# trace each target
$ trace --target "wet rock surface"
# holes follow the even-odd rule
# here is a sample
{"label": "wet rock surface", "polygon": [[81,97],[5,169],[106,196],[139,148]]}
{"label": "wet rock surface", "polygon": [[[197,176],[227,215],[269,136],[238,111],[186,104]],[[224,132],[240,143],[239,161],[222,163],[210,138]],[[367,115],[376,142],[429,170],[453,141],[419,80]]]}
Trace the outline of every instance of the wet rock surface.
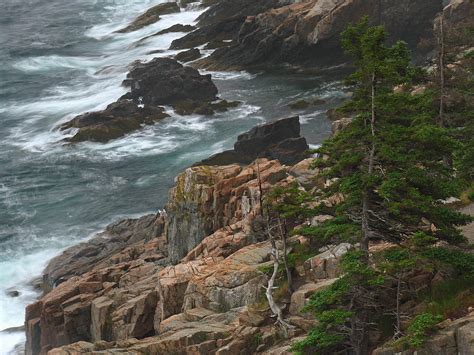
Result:
{"label": "wet rock surface", "polygon": [[160,20],[160,16],[162,15],[179,12],[180,8],[176,2],[165,2],[167,3],[162,3],[155,6],[146,11],[146,12],[135,19],[131,24],[117,32],[121,33],[125,33],[135,31],[152,24]]}
{"label": "wet rock surface", "polygon": [[182,49],[194,47],[202,45],[212,41],[232,40],[237,38],[239,31],[247,16],[254,16],[269,9],[281,6],[286,2],[275,0],[263,0],[259,1],[247,0],[236,1],[228,0],[217,1],[204,13],[198,19],[198,29],[179,39],[173,41],[171,48],[176,49]]}
{"label": "wet rock surface", "polygon": [[[122,85],[130,87],[130,92],[121,97],[117,102],[110,104],[104,111],[84,113],[58,127],[61,131],[74,130],[74,135],[65,141],[72,143],[91,141],[104,143],[123,136],[139,129],[144,125],[151,125],[169,116],[160,105],[172,106],[178,114],[183,115],[197,114],[208,115],[227,110],[238,105],[238,102],[219,100],[217,96],[218,91],[211,79],[211,75],[202,75],[195,69],[181,64],[176,60],[168,58],[157,58],[145,63],[135,63]],[[193,51],[190,55],[196,55]]]}
{"label": "wet rock surface", "polygon": [[124,85],[131,88],[131,92],[123,96],[124,99],[130,99],[138,104],[151,105],[172,105],[182,100],[213,101],[217,99],[217,89],[211,79],[211,75],[202,75],[195,69],[183,66],[175,60],[167,58],[156,58],[149,62],[136,64],[129,73],[126,80],[124,81]]}
{"label": "wet rock surface", "polygon": [[85,141],[99,142],[104,143],[123,136],[138,129],[143,125],[151,125],[169,116],[162,107],[152,107],[154,106],[141,107],[135,103],[129,100],[120,100],[109,105],[105,110],[97,112],[89,112],[78,116],[66,123],[59,126],[60,130],[77,129],[77,132],[70,138],[66,139],[67,142],[74,143]]}
{"label": "wet rock surface", "polygon": [[199,49],[195,48],[178,53],[174,58],[177,60],[181,62],[187,62],[195,60],[200,58],[201,57],[201,53]]}
{"label": "wet rock surface", "polygon": [[[212,56],[202,61],[202,66],[218,69],[233,69],[254,66],[288,63],[317,66],[330,66],[346,62],[347,58],[343,55],[339,45],[339,34],[350,22],[355,23],[363,16],[367,15],[375,23],[383,23],[392,37],[404,39],[415,51],[420,49],[416,46],[421,40],[431,36],[431,23],[436,15],[442,8],[442,0],[424,0],[392,2],[388,1],[362,0],[311,0],[307,1],[286,2],[285,6],[270,7],[265,10],[259,9],[257,13],[247,16],[238,31],[231,46],[214,52]],[[203,15],[201,33],[207,32],[206,25],[216,15],[210,10]],[[184,38],[180,43],[187,42]]]}

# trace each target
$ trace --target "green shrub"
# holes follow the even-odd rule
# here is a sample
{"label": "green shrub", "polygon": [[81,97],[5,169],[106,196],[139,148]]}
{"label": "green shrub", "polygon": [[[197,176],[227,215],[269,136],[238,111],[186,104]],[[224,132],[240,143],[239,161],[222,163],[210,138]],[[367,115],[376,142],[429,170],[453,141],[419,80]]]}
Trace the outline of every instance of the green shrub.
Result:
{"label": "green shrub", "polygon": [[408,328],[407,340],[412,347],[418,348],[422,346],[426,340],[427,335],[434,330],[435,326],[444,318],[439,315],[434,315],[430,313],[422,313],[413,319]]}
{"label": "green shrub", "polygon": [[439,263],[453,267],[457,272],[467,277],[474,276],[474,255],[469,253],[464,252],[458,249],[452,249],[440,247],[433,247],[422,251],[420,254],[431,261]]}
{"label": "green shrub", "polygon": [[289,350],[297,354],[307,353],[309,351],[315,350],[311,353],[314,353],[319,350],[326,349],[337,344],[343,340],[343,336],[339,335],[328,333],[324,327],[320,326],[311,330],[308,334],[306,338],[300,341],[294,342]]}

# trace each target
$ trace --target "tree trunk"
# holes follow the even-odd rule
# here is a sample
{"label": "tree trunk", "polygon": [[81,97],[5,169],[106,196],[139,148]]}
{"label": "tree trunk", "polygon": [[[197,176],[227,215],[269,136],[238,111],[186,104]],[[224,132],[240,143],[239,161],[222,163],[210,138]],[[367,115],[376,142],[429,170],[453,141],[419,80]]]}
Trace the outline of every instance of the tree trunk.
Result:
{"label": "tree trunk", "polygon": [[294,290],[291,271],[288,264],[287,255],[287,241],[286,236],[287,238],[286,228],[284,227],[286,224],[284,221],[283,225],[280,218],[278,218],[279,227],[283,248],[283,258],[287,279],[289,292],[292,294]]}
{"label": "tree trunk", "polygon": [[[375,143],[375,138],[376,130],[375,132],[376,122],[376,106],[375,102],[376,88],[376,77],[375,72],[372,73],[371,90],[371,118],[370,123],[372,140],[370,149],[369,153],[368,166],[368,174],[369,176],[373,174],[375,157],[375,152],[376,148]],[[364,252],[366,261],[368,264],[369,252],[370,228],[369,217],[370,202],[369,195],[370,192],[368,188],[365,188],[362,204],[362,226],[363,236],[361,242],[361,250]]]}
{"label": "tree trunk", "polygon": [[444,16],[442,12],[439,23],[438,46],[439,44],[439,60],[438,67],[440,82],[440,95],[439,116],[440,126],[443,127],[445,126],[444,112],[445,100],[445,51],[444,28]]}
{"label": "tree trunk", "polygon": [[263,219],[264,213],[263,208],[264,210],[263,201],[263,192],[261,180],[260,169],[259,165],[259,161],[257,158],[256,162],[257,172],[257,177],[259,192],[259,197],[260,211],[260,215]]}
{"label": "tree trunk", "polygon": [[396,327],[394,337],[396,339],[400,337],[402,333],[401,330],[401,323],[400,304],[400,299],[401,281],[401,277],[402,276],[398,275],[397,282],[397,288],[396,293],[397,291],[396,298]]}
{"label": "tree trunk", "polygon": [[275,281],[277,276],[280,263],[279,251],[276,242],[275,238],[273,234],[270,230],[270,223],[268,220],[267,229],[268,237],[269,237],[272,248],[271,254],[273,258],[273,271],[271,276],[268,282],[266,290],[266,296],[271,310],[273,314],[277,319],[277,324],[280,325],[284,333],[285,337],[288,337],[288,329],[293,327],[284,320],[282,310],[279,306],[275,301],[273,297],[273,291],[276,287],[275,286]]}
{"label": "tree trunk", "polygon": [[[439,123],[440,127],[446,127],[445,108],[446,89],[445,70],[445,58],[446,54],[445,45],[444,13],[441,12],[439,23],[438,44],[439,49],[439,53],[438,66],[440,91],[439,102]],[[451,168],[453,163],[451,156],[445,155],[443,159],[444,166],[447,168]]]}

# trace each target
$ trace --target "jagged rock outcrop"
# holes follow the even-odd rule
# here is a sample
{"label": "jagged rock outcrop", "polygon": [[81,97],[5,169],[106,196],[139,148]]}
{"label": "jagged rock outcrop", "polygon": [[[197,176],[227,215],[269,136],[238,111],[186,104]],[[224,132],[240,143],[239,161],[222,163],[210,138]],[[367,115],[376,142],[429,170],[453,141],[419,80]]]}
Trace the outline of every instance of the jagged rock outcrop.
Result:
{"label": "jagged rock outcrop", "polygon": [[[245,349],[247,336],[235,343],[243,329],[235,324],[227,324],[226,319],[235,318],[239,308],[255,303],[260,300],[267,277],[259,268],[268,262],[270,247],[268,243],[255,244],[251,226],[252,216],[260,211],[260,204],[256,163],[246,167],[235,165],[220,167],[193,167],[177,178],[177,185],[171,192],[166,216],[152,215],[136,220],[125,220],[110,226],[104,234],[69,250],[53,260],[45,271],[45,284],[56,287],[35,303],[29,306],[26,313],[27,347],[29,354],[46,354],[50,349],[77,342],[72,348],[99,349],[106,341],[108,347],[120,348],[131,339],[141,339],[151,336],[156,337],[151,343],[130,341],[129,345],[147,349],[182,349],[183,338],[196,337],[188,346],[202,344],[202,339],[198,336],[206,329],[212,334],[218,329],[228,329],[226,339],[232,333],[236,339],[214,344],[212,348],[239,347]],[[258,161],[263,193],[276,184],[287,184],[293,180],[279,162],[262,159]],[[179,314],[194,319],[214,317],[207,327],[193,329],[190,324],[182,330],[169,319]],[[170,260],[179,261],[180,256],[186,256],[179,264],[165,267]],[[166,217],[166,230],[162,227]],[[64,350],[53,350],[53,354]],[[165,258],[169,252],[171,259]]]}
{"label": "jagged rock outcrop", "polygon": [[286,6],[270,9],[253,16],[248,16],[230,47],[218,50],[210,57],[202,61],[202,65],[214,68],[239,68],[249,66],[286,63],[321,65],[333,65],[347,61],[340,48],[340,34],[350,22],[355,23],[363,16],[368,15],[373,23],[383,24],[393,39],[403,39],[416,51],[419,40],[431,36],[431,28],[433,19],[442,8],[442,0],[405,0],[396,2],[380,0],[305,0],[295,2]]}
{"label": "jagged rock outcrop", "polygon": [[292,165],[307,157],[307,151],[309,148],[305,138],[300,136],[300,128],[299,117],[296,116],[271,122],[255,127],[249,131],[238,136],[237,141],[234,145],[234,149],[215,154],[215,155],[196,164],[197,165],[222,165],[236,163],[242,163],[247,164],[257,158],[264,157],[270,159],[276,159],[285,164]]}
{"label": "jagged rock outcrop", "polygon": [[259,169],[263,192],[267,191],[278,182],[284,184],[292,181],[292,177],[287,176],[286,169],[277,161],[270,161],[263,159],[245,168],[239,165],[213,166],[198,166],[189,168],[176,178],[176,186],[171,190],[169,200],[166,209],[168,215],[167,230],[168,254],[171,262],[177,262],[202,241],[207,236],[223,227],[232,225],[243,219],[243,229],[260,210],[259,189],[257,177],[257,169]]}
{"label": "jagged rock outcrop", "polygon": [[137,104],[146,106],[168,105],[173,107],[178,114],[183,115],[188,115],[193,113],[207,115],[211,115],[216,112],[222,112],[238,105],[238,102],[223,100],[216,102],[218,90],[211,78],[210,74],[202,75],[195,69],[188,66],[184,66],[174,59],[168,58],[157,58],[145,63],[136,63],[122,84],[131,88],[130,92],[124,95],[121,99],[132,100]]}
{"label": "jagged rock outcrop", "polygon": [[242,0],[238,1],[230,0],[222,0],[215,3],[203,14],[198,19],[198,29],[177,40],[173,41],[171,48],[176,49],[181,49],[194,47],[202,45],[208,42],[216,42],[226,40],[232,40],[236,38],[241,27],[247,16],[254,16],[269,9],[275,8],[284,5],[286,2],[279,0],[262,0],[258,1],[250,0]]}
{"label": "jagged rock outcrop", "polygon": [[[248,345],[249,337],[254,336],[265,317],[257,315],[245,307],[261,301],[263,287],[268,277],[260,268],[268,265],[271,247],[268,242],[262,242],[262,232],[254,229],[254,221],[262,212],[262,196],[276,186],[285,186],[295,181],[295,177],[288,174],[288,167],[275,160],[260,158],[248,165],[240,164],[195,166],[187,169],[176,178],[176,186],[170,190],[169,202],[159,214],[123,220],[108,226],[104,232],[86,242],[71,248],[52,260],[44,272],[43,287],[46,294],[34,304],[28,306],[26,314],[27,354],[45,354],[52,349],[77,342],[70,347],[50,352],[99,350],[108,348],[171,349],[184,352],[183,344],[190,349],[213,349],[221,352],[256,348],[256,344]],[[291,118],[260,126],[241,136],[235,148],[247,154],[256,149],[271,150],[288,140],[306,141],[299,136],[299,118]],[[201,340],[202,329],[193,329],[192,322],[208,319],[208,335],[215,338],[212,346]],[[225,340],[218,341],[213,330],[229,328]],[[270,326],[267,344],[275,334]],[[183,319],[191,323],[181,330]]]}
{"label": "jagged rock outcrop", "polygon": [[92,266],[92,270],[81,275],[72,277],[60,284],[35,303],[28,306],[26,310],[27,354],[44,354],[55,347],[83,340],[100,340],[122,339],[145,336],[153,332],[153,315],[157,300],[154,286],[157,282],[158,272],[162,267],[154,261],[164,258],[158,251],[159,241],[155,238],[149,242],[144,242],[128,245],[105,260]]}
{"label": "jagged rock outcrop", "polygon": [[126,80],[124,81],[124,85],[131,88],[130,93],[126,94],[123,98],[132,100],[138,104],[151,105],[155,106],[160,105],[172,105],[183,100],[191,100],[212,102],[217,99],[217,89],[211,79],[211,75],[202,75],[195,69],[183,66],[175,60],[167,58],[155,58],[149,62],[136,64],[129,73]]}
{"label": "jagged rock outcrop", "polygon": [[72,247],[50,261],[43,273],[43,290],[49,290],[72,277],[84,274],[108,259],[113,255],[129,246],[143,241],[147,242],[153,239],[161,236],[164,229],[164,219],[159,215],[147,215],[136,219],[126,219],[112,224],[107,227],[106,231],[85,242]]}
{"label": "jagged rock outcrop", "polygon": [[446,321],[438,326],[439,330],[427,339],[424,345],[420,348],[415,350],[411,349],[407,350],[402,350],[389,347],[381,347],[374,350],[373,355],[394,355],[398,354],[407,355],[411,355],[420,354],[418,355],[439,354],[468,355],[473,354],[474,344],[474,312],[473,312],[466,316],[453,321]]}
{"label": "jagged rock outcrop", "polygon": [[65,140],[72,143],[85,141],[106,142],[120,137],[126,134],[139,129],[144,125],[150,125],[169,116],[160,105],[172,106],[178,114],[187,115],[194,113],[208,115],[227,110],[238,105],[240,103],[223,100],[216,102],[218,90],[211,79],[211,75],[202,75],[195,69],[181,64],[176,60],[168,58],[157,58],[145,63],[135,63],[124,81],[123,85],[130,88],[130,92],[124,95],[117,101],[111,104],[104,111],[84,113],[59,126],[60,130],[78,129],[73,136]]}

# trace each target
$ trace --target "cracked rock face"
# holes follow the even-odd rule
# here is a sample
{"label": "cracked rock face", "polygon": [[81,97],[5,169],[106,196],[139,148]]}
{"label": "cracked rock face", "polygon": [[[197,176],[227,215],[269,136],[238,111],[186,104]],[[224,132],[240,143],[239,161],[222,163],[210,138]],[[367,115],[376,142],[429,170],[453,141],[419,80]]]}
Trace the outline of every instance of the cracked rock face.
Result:
{"label": "cracked rock face", "polygon": [[[200,166],[189,168],[176,178],[176,187],[171,190],[168,204],[166,208],[168,215],[167,230],[168,254],[171,262],[176,263],[195,247],[207,236],[223,227],[228,226],[243,220],[240,228],[245,229],[260,209],[259,200],[259,190],[257,178],[257,162],[243,169],[240,165],[214,166]],[[276,183],[286,184],[294,180],[291,176],[287,176],[286,169],[279,162],[261,159],[257,161],[261,177],[263,192],[267,191]]]}
{"label": "cracked rock face", "polygon": [[[109,226],[104,234],[66,251],[51,262],[46,270],[45,283],[54,288],[42,298],[28,307],[26,312],[27,354],[46,354],[49,350],[77,342],[67,351],[99,351],[101,346],[146,349],[178,349],[182,347],[183,337],[191,339],[187,346],[208,346],[214,349],[229,346],[244,349],[253,331],[240,329],[234,323],[224,335],[228,320],[237,317],[236,309],[257,302],[261,296],[262,287],[268,277],[258,269],[268,261],[270,246],[266,243],[254,244],[250,223],[254,215],[260,211],[260,200],[258,196],[257,168],[255,163],[248,166],[233,165],[221,167],[191,167],[177,178],[176,187],[171,190],[167,216],[151,215],[135,220],[124,220]],[[276,184],[286,185],[293,180],[279,162],[260,159],[258,163],[264,193]],[[201,328],[192,328],[192,324],[184,328],[170,320],[184,312],[189,319],[208,319]],[[214,341],[227,338],[211,345],[203,345],[202,333]],[[146,339],[151,336],[156,338],[150,343],[141,340],[139,345],[130,339]],[[176,265],[164,267],[174,258]],[[236,332],[232,339],[228,339],[230,332]],[[233,344],[233,338],[242,339]]]}
{"label": "cracked rock face", "polygon": [[354,23],[367,14],[373,23],[384,25],[391,37],[405,40],[414,50],[421,39],[429,37],[433,19],[442,8],[442,0],[404,0],[395,2],[387,0],[307,0],[290,3],[286,6],[268,9],[253,16],[248,16],[240,29],[238,36],[231,47],[218,50],[209,58],[202,61],[202,65],[215,69],[287,63],[329,66],[347,61],[340,49],[340,34],[349,23]]}

